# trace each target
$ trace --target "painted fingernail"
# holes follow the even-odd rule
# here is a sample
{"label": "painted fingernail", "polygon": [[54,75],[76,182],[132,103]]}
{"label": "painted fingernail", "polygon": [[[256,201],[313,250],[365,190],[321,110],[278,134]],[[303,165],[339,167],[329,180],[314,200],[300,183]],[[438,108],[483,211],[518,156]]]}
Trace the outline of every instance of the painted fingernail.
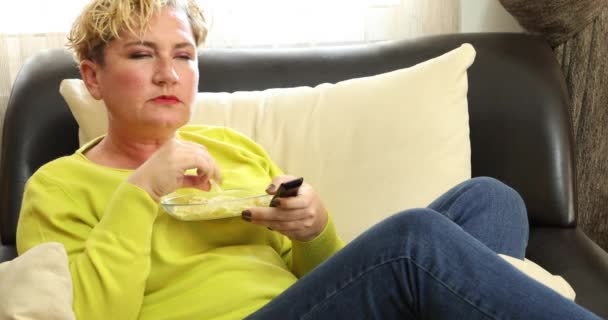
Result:
{"label": "painted fingernail", "polygon": [[246,221],[251,221],[251,212],[248,210],[246,210],[242,212],[242,219]]}
{"label": "painted fingernail", "polygon": [[270,206],[273,207],[278,207],[280,204],[280,199],[276,198],[274,198],[271,202]]}
{"label": "painted fingernail", "polygon": [[274,190],[276,186],[274,184],[270,184],[266,189],[266,192],[270,192]]}

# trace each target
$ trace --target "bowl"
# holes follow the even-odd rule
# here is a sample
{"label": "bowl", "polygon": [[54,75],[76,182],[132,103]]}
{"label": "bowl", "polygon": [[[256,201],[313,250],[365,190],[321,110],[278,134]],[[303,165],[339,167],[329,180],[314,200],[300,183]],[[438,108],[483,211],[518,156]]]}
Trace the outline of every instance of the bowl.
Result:
{"label": "bowl", "polygon": [[166,196],[161,199],[161,205],[169,215],[179,220],[186,221],[209,220],[236,217],[240,217],[242,212],[247,209],[253,207],[268,207],[273,195],[263,194],[259,194],[243,189],[227,189],[229,190],[214,191],[206,192],[202,191],[183,194],[173,194]]}

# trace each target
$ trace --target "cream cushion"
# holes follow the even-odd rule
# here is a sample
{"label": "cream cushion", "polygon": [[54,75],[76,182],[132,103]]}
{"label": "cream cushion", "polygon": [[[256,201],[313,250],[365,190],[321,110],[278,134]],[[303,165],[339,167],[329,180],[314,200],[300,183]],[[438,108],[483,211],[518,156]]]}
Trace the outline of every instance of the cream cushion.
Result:
{"label": "cream cushion", "polygon": [[500,254],[498,255],[525,274],[548,287],[554,290],[566,298],[572,300],[574,300],[576,296],[575,292],[566,280],[560,276],[551,274],[540,266],[528,259],[519,259],[506,255]]}
{"label": "cream cushion", "polygon": [[0,264],[0,292],[3,296],[0,300],[0,319],[7,320],[33,320],[37,319],[54,320],[70,320],[75,318],[72,308],[73,297],[72,288],[72,280],[70,274],[67,254],[62,244],[53,242],[38,245],[30,249],[20,256],[10,261]]}
{"label": "cream cushion", "polygon": [[[347,242],[376,222],[403,209],[426,206],[435,198],[453,186],[471,177],[467,95],[467,69],[474,61],[475,51],[471,45],[466,44],[441,56],[408,68],[373,76],[348,80],[333,84],[321,84],[315,87],[303,87],[247,92],[223,93],[198,93],[190,123],[227,126],[242,132],[263,146],[275,162],[287,173],[303,177],[319,192],[330,211],[341,235]],[[71,79],[62,81],[60,89],[79,125],[81,144],[105,133],[108,124],[104,103],[92,98],[81,80]]]}

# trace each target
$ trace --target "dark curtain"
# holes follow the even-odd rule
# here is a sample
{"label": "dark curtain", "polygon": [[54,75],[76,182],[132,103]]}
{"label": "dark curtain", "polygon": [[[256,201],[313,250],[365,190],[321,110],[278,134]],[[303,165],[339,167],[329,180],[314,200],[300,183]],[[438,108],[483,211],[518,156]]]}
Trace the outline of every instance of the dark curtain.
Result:
{"label": "dark curtain", "polygon": [[608,250],[608,73],[608,0],[498,0],[528,32],[542,35],[553,48],[565,76],[570,96],[570,110],[576,146],[578,214],[580,227],[604,249]]}

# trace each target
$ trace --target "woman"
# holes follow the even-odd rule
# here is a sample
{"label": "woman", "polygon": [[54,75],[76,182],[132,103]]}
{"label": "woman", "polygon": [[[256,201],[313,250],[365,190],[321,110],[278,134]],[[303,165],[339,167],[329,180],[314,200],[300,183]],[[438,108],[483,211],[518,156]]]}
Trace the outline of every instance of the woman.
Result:
{"label": "woman", "polygon": [[[594,315],[524,275],[497,256],[497,252],[523,259],[528,233],[525,205],[515,191],[490,178],[473,179],[454,188],[425,209],[410,210],[398,214],[375,226],[344,248],[319,196],[310,185],[304,183],[295,197],[280,198],[270,207],[254,207],[243,212],[242,219],[228,219],[200,222],[182,222],[168,217],[158,205],[159,198],[181,188],[210,189],[212,181],[221,182],[224,188],[238,187],[275,194],[277,185],[294,178],[283,174],[260,147],[246,137],[226,128],[186,126],[198,82],[197,48],[206,37],[203,15],[193,1],[129,0],[93,0],[74,24],[70,40],[79,60],[82,77],[92,96],[105,102],[109,116],[108,133],[77,150],[75,154],[52,161],[38,170],[29,180],[25,191],[17,235],[19,253],[45,241],[63,242],[69,255],[74,288],[74,310],[79,319],[329,319],[458,318],[596,319]],[[185,170],[196,168],[196,176],[186,175]]]}

